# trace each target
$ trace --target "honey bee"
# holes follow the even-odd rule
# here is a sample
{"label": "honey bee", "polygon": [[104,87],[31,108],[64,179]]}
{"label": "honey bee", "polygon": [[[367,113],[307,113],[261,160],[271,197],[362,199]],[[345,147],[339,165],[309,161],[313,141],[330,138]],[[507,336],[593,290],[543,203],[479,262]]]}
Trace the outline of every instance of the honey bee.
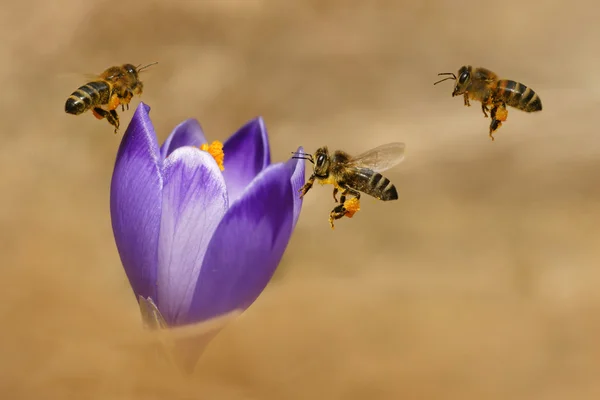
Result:
{"label": "honey bee", "polygon": [[[310,161],[314,166],[313,172],[303,187],[299,191],[301,192],[300,199],[311,189],[316,179],[320,184],[330,184],[334,185],[333,194],[334,201],[338,204],[337,193],[341,192],[338,205],[331,210],[329,219],[332,229],[334,228],[334,221],[345,216],[351,217],[358,208],[361,192],[383,201],[398,200],[398,194],[395,186],[385,177],[380,173],[400,163],[404,158],[405,144],[396,142],[382,145],[354,157],[345,152],[337,150],[331,156],[326,146],[317,149],[314,154],[298,153],[293,157]],[[348,195],[354,198],[347,201]],[[348,205],[352,203],[352,209]]]}
{"label": "honey bee", "polygon": [[109,123],[115,127],[115,135],[118,131],[120,123],[116,109],[120,104],[123,112],[126,105],[129,110],[129,103],[134,95],[141,95],[143,90],[143,84],[139,78],[139,73],[145,69],[158,63],[156,62],[140,67],[136,67],[131,64],[110,67],[98,76],[96,80],[90,82],[80,87],[70,95],[65,104],[65,112],[69,114],[79,115],[91,109],[94,116],[98,119],[106,118]]}
{"label": "honey bee", "polygon": [[494,141],[494,133],[508,117],[507,105],[526,112],[542,111],[541,99],[534,90],[516,81],[504,79],[499,79],[495,73],[485,68],[472,68],[472,66],[462,66],[459,70],[457,76],[453,73],[441,73],[437,75],[451,75],[434,83],[434,85],[449,79],[457,81],[451,96],[464,96],[464,106],[470,106],[469,99],[480,101],[482,105],[482,110],[486,119],[490,111],[491,120],[489,131],[490,138]]}

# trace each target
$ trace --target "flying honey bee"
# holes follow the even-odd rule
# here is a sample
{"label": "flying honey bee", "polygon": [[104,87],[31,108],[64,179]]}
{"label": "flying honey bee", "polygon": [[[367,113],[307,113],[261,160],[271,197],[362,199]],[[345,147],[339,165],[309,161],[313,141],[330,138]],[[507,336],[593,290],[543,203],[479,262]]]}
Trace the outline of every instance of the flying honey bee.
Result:
{"label": "flying honey bee", "polygon": [[451,96],[464,96],[464,106],[470,106],[469,99],[482,102],[482,110],[486,119],[490,111],[491,121],[489,131],[490,138],[494,141],[494,133],[508,117],[507,105],[526,112],[534,112],[543,110],[541,100],[535,91],[521,83],[511,80],[501,79],[493,72],[484,68],[473,69],[472,66],[462,66],[459,70],[457,76],[453,73],[441,73],[437,75],[451,75],[434,83],[434,85],[449,79],[457,81]]}
{"label": "flying honey bee", "polygon": [[131,64],[110,67],[98,76],[96,80],[90,82],[80,87],[70,95],[65,104],[65,112],[69,114],[79,115],[91,109],[94,116],[98,119],[106,118],[109,123],[115,127],[115,134],[117,133],[120,125],[119,119],[116,109],[120,104],[123,112],[126,105],[129,110],[129,103],[134,95],[141,95],[143,90],[143,84],[139,78],[139,73],[145,69],[158,63],[156,62],[141,67],[137,67]]}
{"label": "flying honey bee", "polygon": [[[314,166],[313,173],[305,184],[300,190],[300,199],[311,189],[316,179],[320,184],[330,184],[334,185],[333,194],[334,201],[338,204],[337,193],[341,192],[338,205],[331,210],[329,219],[332,229],[334,228],[334,221],[345,216],[351,217],[358,208],[359,200],[362,192],[379,200],[386,201],[399,199],[396,187],[380,173],[391,168],[401,162],[404,158],[405,144],[396,142],[382,145],[354,157],[338,149],[331,156],[326,146],[317,149],[314,154],[296,153],[294,157],[310,161]],[[354,198],[347,201],[348,195]]]}

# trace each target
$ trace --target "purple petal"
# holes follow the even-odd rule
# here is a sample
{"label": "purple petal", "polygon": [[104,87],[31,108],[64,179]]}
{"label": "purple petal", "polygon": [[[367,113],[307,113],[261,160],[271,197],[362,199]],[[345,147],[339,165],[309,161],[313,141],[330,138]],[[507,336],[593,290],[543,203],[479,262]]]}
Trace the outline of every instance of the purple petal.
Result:
{"label": "purple petal", "polygon": [[235,310],[244,310],[252,304],[264,289],[278,266],[291,235],[293,222],[294,204],[291,181],[291,170],[286,164],[280,163],[270,166],[260,173],[236,203],[232,204],[215,233],[209,245],[192,302],[188,317],[190,321],[201,321]]}
{"label": "purple petal", "polygon": [[187,146],[193,146],[198,147],[203,144],[207,143],[201,126],[196,119],[188,119],[176,126],[176,127],[162,145],[161,150],[161,155],[163,160],[167,158],[173,151],[180,147]]}
{"label": "purple petal", "polygon": [[122,263],[134,293],[144,297],[156,298],[155,283],[156,284],[158,240],[160,225],[163,178],[161,174],[161,161],[155,131],[149,116],[150,107],[142,102],[137,108],[122,140],[117,156],[111,184],[110,205],[113,232]]}
{"label": "purple petal", "polygon": [[[294,222],[293,227],[295,227],[299,217],[303,202],[303,200],[300,196],[299,190],[301,189],[305,182],[305,164],[304,160],[291,158],[286,164],[292,171],[291,179],[292,189],[294,201]],[[303,153],[304,151],[303,147],[299,147],[297,151],[299,153]]]}
{"label": "purple petal", "polygon": [[206,152],[192,147],[183,147],[174,151],[165,161],[163,172],[164,177],[163,200],[158,252],[158,306],[163,316],[169,325],[176,326],[185,321],[205,254],[209,243],[228,206],[226,187],[222,174],[213,157]]}
{"label": "purple petal", "polygon": [[241,128],[224,143],[224,169],[223,173],[227,185],[230,205],[239,198],[244,190],[260,172],[270,164],[270,155],[267,132],[262,118],[258,117],[250,121]]}

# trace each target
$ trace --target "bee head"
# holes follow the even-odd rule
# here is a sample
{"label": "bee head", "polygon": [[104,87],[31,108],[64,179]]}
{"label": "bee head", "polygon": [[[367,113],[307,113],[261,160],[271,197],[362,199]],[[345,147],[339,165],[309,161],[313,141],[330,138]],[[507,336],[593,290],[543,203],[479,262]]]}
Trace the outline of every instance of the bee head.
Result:
{"label": "bee head", "polygon": [[471,83],[472,66],[464,66],[459,69],[458,74],[450,73],[439,73],[438,76],[443,75],[450,75],[434,83],[434,85],[447,80],[451,79],[456,81],[452,96],[458,96],[464,94]]}
{"label": "bee head", "polygon": [[314,165],[314,175],[321,177],[327,177],[329,169],[330,161],[328,148],[325,146],[316,150],[315,154],[301,153],[291,153],[294,155],[292,158],[307,160]]}
{"label": "bee head", "polygon": [[467,90],[471,83],[472,66],[464,66],[459,69],[457,76],[458,76],[452,96],[458,96],[464,94]]}
{"label": "bee head", "polygon": [[141,65],[135,66],[131,64],[124,64],[122,68],[126,73],[131,83],[132,88],[137,95],[141,94],[143,89],[143,83],[139,80],[139,75],[142,71],[151,66],[157,64],[156,62],[142,66]]}
{"label": "bee head", "polygon": [[328,175],[330,163],[330,159],[328,150],[329,149],[325,146],[316,150],[314,156],[314,171],[315,175],[323,177],[329,176]]}
{"label": "bee head", "polygon": [[138,71],[136,67],[134,65],[130,64],[125,64],[124,63],[123,68],[127,74],[131,75],[133,77],[137,78],[138,76]]}
{"label": "bee head", "polygon": [[138,70],[135,65],[129,64],[125,64],[121,66],[120,71],[121,79],[124,79],[128,87],[129,87],[133,90],[134,94],[139,95],[142,93],[143,87],[142,83],[139,80],[138,74]]}

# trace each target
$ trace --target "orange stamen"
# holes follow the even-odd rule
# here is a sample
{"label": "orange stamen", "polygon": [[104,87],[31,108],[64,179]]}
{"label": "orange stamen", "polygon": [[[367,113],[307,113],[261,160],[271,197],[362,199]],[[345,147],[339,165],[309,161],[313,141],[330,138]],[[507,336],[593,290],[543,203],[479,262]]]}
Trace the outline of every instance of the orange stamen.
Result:
{"label": "orange stamen", "polygon": [[223,144],[219,141],[214,141],[210,144],[201,144],[200,149],[209,153],[215,160],[221,171],[225,170],[224,169],[224,159]]}

